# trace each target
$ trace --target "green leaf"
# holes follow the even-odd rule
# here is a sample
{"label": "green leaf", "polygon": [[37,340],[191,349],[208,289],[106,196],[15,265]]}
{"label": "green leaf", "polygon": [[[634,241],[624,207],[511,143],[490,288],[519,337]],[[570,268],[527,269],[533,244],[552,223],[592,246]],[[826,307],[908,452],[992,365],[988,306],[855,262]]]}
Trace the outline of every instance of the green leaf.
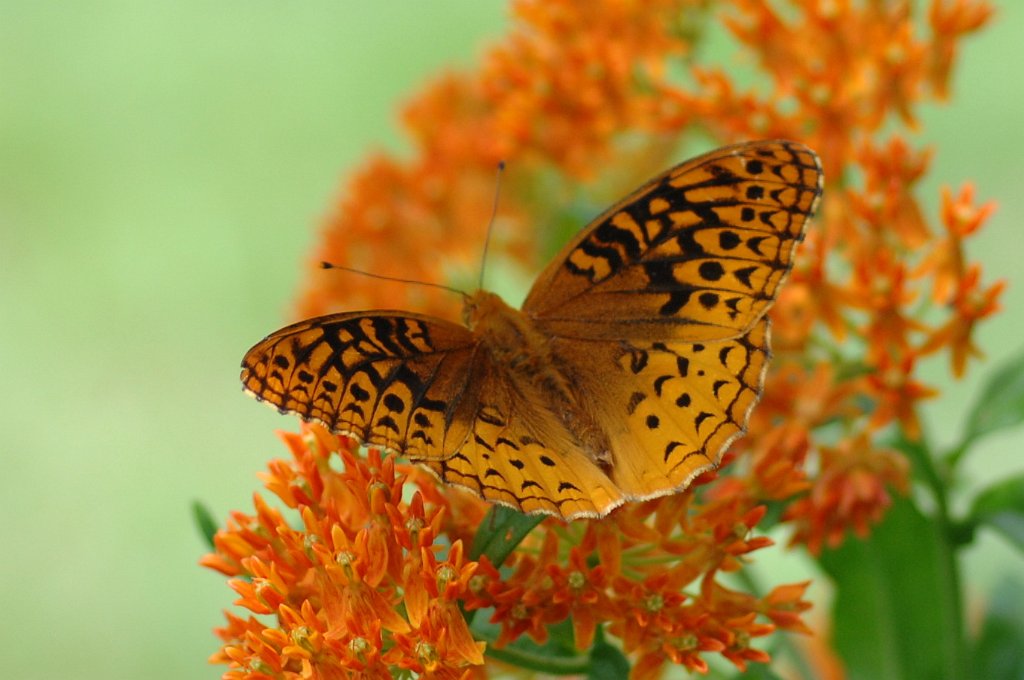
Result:
{"label": "green leaf", "polygon": [[917,439],[910,439],[902,430],[898,430],[892,437],[885,440],[885,444],[893,447],[905,454],[912,466],[914,479],[922,481],[935,494],[937,502],[943,502],[946,484],[941,476],[930,446],[924,436]]}
{"label": "green leaf", "polygon": [[470,559],[475,560],[485,554],[495,567],[500,566],[507,557],[530,531],[544,519],[544,515],[526,515],[510,508],[494,504],[477,530],[470,552]]}
{"label": "green leaf", "polygon": [[620,680],[629,676],[630,668],[629,660],[619,648],[608,643],[604,637],[602,630],[599,626],[596,632],[595,641],[590,653],[590,670],[587,676],[588,680]]}
{"label": "green leaf", "polygon": [[834,581],[836,590],[832,615],[835,646],[847,666],[849,680],[960,680],[966,676],[958,578],[953,554],[946,532],[927,518],[907,499],[900,498],[896,502],[866,542],[849,537],[840,548],[822,554],[820,562]]}
{"label": "green leaf", "polygon": [[191,508],[194,521],[200,533],[209,547],[213,550],[214,546],[213,537],[219,529],[209,509],[200,501],[193,501]]}
{"label": "green leaf", "polygon": [[1024,552],[1024,475],[1018,475],[987,488],[976,497],[967,520],[974,525],[988,525],[1000,532],[1018,549]]}
{"label": "green leaf", "polygon": [[997,369],[986,385],[968,417],[963,441],[958,448],[958,453],[962,453],[968,446],[979,438],[998,430],[1016,426],[1024,422],[1024,352]]}
{"label": "green leaf", "polygon": [[1024,584],[1017,580],[1006,580],[995,589],[979,635],[972,652],[972,667],[975,673],[974,677],[990,680],[1019,680],[1024,677]]}

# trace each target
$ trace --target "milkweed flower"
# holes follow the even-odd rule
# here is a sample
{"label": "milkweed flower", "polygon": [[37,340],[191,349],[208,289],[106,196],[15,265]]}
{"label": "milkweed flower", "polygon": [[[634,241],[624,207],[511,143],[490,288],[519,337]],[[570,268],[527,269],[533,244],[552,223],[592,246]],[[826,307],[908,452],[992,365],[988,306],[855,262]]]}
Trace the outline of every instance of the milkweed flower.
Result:
{"label": "milkweed flower", "polygon": [[[327,222],[313,254],[296,316],[364,308],[404,308],[454,319],[458,308],[435,290],[324,274],[315,266],[324,259],[384,275],[457,285],[475,280],[479,244],[494,195],[493,168],[502,158],[511,162],[493,232],[494,251],[510,266],[533,272],[586,218],[679,157],[681,145],[761,138],[795,138],[819,152],[826,173],[825,198],[792,275],[772,311],[775,356],[747,436],[734,445],[717,471],[703,474],[686,493],[621,507],[606,518],[565,524],[546,519],[497,565],[469,550],[489,510],[486,504],[376,450],[310,426],[282,436],[291,457],[271,462],[262,480],[274,501],[255,495],[252,513],[234,512],[202,564],[228,576],[245,617],[229,612],[213,662],[226,665],[232,679],[386,677],[403,673],[437,678],[484,677],[494,661],[484,651],[498,649],[511,664],[524,643],[556,643],[580,650],[607,644],[631,660],[633,678],[657,677],[668,663],[703,673],[715,656],[741,667],[770,660],[757,642],[781,631],[808,633],[806,583],[772,584],[767,594],[737,591],[722,576],[741,571],[773,542],[759,529],[771,503],[795,544],[816,551],[870,531],[894,496],[908,490],[909,465],[881,440],[894,427],[916,437],[921,402],[938,394],[918,373],[922,357],[946,352],[958,376],[979,352],[972,337],[978,324],[998,311],[1002,282],[989,282],[964,249],[992,214],[992,203],[977,203],[973,186],[944,191],[938,229],[920,206],[920,185],[939,149],[922,147],[913,137],[921,104],[948,97],[963,39],[987,24],[993,9],[985,0],[871,2],[636,0],[514,0],[509,33],[482,55],[478,70],[444,75],[408,102],[401,117],[415,149],[406,159],[378,153],[355,173]],[[712,62],[699,49],[707,32],[722,26],[736,50]]]}

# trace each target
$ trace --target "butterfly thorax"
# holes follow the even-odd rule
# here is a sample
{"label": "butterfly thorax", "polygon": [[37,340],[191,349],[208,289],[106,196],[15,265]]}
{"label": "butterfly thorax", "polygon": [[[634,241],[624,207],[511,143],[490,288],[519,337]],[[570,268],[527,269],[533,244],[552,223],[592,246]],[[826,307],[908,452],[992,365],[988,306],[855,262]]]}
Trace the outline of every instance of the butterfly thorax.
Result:
{"label": "butterfly thorax", "polygon": [[606,435],[597,425],[594,417],[585,407],[586,400],[581,397],[560,368],[563,362],[551,350],[551,337],[538,330],[528,315],[509,306],[498,295],[485,291],[480,291],[466,300],[463,319],[477,337],[482,348],[489,353],[492,365],[520,385],[537,391],[545,397],[539,403],[558,405],[555,414],[581,447],[589,454],[594,462],[602,466],[608,462],[609,448]]}
{"label": "butterfly thorax", "polygon": [[464,321],[490,355],[496,366],[502,367],[522,376],[539,376],[551,367],[548,337],[539,332],[524,313],[509,306],[496,294],[485,291],[480,291],[466,300],[464,311]]}

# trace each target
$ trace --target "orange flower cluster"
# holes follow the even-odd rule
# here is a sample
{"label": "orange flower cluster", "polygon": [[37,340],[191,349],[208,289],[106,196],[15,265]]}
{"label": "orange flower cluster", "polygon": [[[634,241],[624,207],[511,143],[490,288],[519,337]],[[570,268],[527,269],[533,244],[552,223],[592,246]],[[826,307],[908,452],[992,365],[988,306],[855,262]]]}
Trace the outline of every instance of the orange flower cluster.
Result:
{"label": "orange flower cluster", "polygon": [[[986,24],[993,10],[985,0],[931,0],[925,14],[914,2],[699,0],[516,0],[511,33],[487,54],[478,73],[445,76],[410,103],[403,117],[419,153],[406,160],[378,155],[353,179],[314,256],[380,274],[458,285],[474,280],[499,158],[510,161],[493,246],[512,264],[534,271],[571,233],[548,225],[574,224],[681,157],[680,147],[698,137],[701,149],[743,139],[794,138],[819,151],[826,174],[825,201],[791,276],[772,312],[775,359],[748,436],[734,446],[718,475],[705,475],[691,492],[622,508],[604,520],[562,524],[548,519],[501,565],[466,559],[466,549],[486,510],[485,504],[372,453],[367,463],[351,445],[318,432],[286,436],[295,461],[272,463],[266,486],[301,515],[301,528],[293,528],[258,498],[255,517],[237,513],[206,564],[234,577],[241,605],[270,622],[229,616],[216,662],[229,664],[228,678],[386,677],[398,668],[436,678],[478,673],[483,661],[479,632],[460,612],[489,608],[499,648],[526,635],[542,643],[555,623],[570,620],[578,650],[605,632],[634,660],[633,677],[655,677],[667,662],[702,671],[714,653],[738,665],[768,658],[749,643],[777,629],[802,631],[803,584],[781,586],[762,596],[726,589],[718,576],[738,569],[770,541],[752,535],[769,501],[780,505],[795,542],[814,551],[837,544],[852,530],[864,536],[908,483],[908,463],[881,438],[897,426],[913,438],[919,433],[918,403],[936,393],[916,375],[922,358],[947,350],[957,376],[978,351],[971,339],[977,323],[995,313],[1003,283],[984,283],[980,267],[966,260],[963,243],[980,230],[993,208],[976,202],[972,185],[943,192],[938,224],[932,224],[915,194],[934,152],[915,147],[898,129],[916,127],[919,103],[946,97],[961,39]],[[456,319],[459,305],[431,290],[315,271],[298,307],[301,317],[352,309],[402,308]],[[737,47],[727,63],[710,64],[701,57],[702,38],[716,25],[724,26]],[[343,470],[334,468],[330,450],[340,450]],[[402,482],[417,492],[404,502]]]}
{"label": "orange flower cluster", "polygon": [[[500,571],[485,558],[469,561],[464,549],[483,520],[482,506],[459,491],[440,492],[429,474],[371,450],[368,459],[358,458],[354,441],[308,425],[301,434],[281,434],[292,453],[292,461],[273,461],[263,481],[297,522],[255,495],[255,516],[235,512],[227,529],[215,537],[216,550],[201,563],[231,577],[237,604],[253,613],[246,619],[227,613],[228,624],[217,632],[226,644],[211,660],[231,666],[224,678],[253,680],[356,677],[391,678],[400,668],[430,678],[464,678],[482,670],[484,643],[476,641],[462,612],[486,608],[501,628],[495,644],[500,647],[526,634],[539,643],[547,642],[549,626],[570,619],[577,648],[588,649],[600,625],[607,623],[607,632],[621,638],[624,650],[637,656],[636,674],[646,678],[668,661],[702,671],[708,668],[702,654],[716,651],[743,669],[748,661],[768,661],[768,655],[750,646],[750,642],[779,628],[806,631],[799,614],[811,605],[801,599],[807,584],[783,586],[760,598],[728,589],[715,580],[715,572],[738,570],[745,555],[771,544],[770,539],[750,536],[764,509],[751,509],[737,522],[730,501],[710,505],[695,517],[687,513],[688,496],[635,506],[618,513],[615,521],[546,524],[530,537],[529,548],[515,552]],[[340,456],[344,468],[337,471],[331,464]],[[696,582],[698,590],[691,594],[684,589]],[[259,617],[273,616],[271,625]]]}
{"label": "orange flower cluster", "polygon": [[[266,485],[286,507],[296,511],[301,528],[292,527],[283,513],[255,495],[256,516],[235,513],[229,527],[215,537],[216,552],[204,558],[203,565],[234,577],[230,584],[240,596],[236,603],[257,615],[276,615],[276,625],[267,626],[251,615],[247,620],[228,613],[228,626],[218,631],[226,644],[211,661],[233,665],[224,678],[391,678],[394,667],[437,678],[460,678],[466,668],[483,664],[484,643],[474,641],[459,606],[473,595],[469,584],[480,564],[464,561],[461,541],[451,543],[443,560],[438,558],[443,502],[424,503],[424,498],[440,499],[434,485],[425,474],[412,474],[413,484],[421,489],[408,504],[401,501],[409,474],[397,470],[393,459],[372,451],[368,461],[355,457],[351,441],[332,437],[319,428],[308,428],[305,435],[283,434],[294,460],[273,462],[265,478]],[[339,472],[331,468],[331,455],[340,456],[345,468]]]}

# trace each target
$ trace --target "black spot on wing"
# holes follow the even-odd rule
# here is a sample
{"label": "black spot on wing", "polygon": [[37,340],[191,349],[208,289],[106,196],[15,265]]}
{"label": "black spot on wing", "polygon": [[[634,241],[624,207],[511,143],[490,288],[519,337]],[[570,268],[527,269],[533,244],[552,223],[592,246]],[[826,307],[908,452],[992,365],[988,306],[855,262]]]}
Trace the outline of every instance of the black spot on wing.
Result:
{"label": "black spot on wing", "polygon": [[405,409],[405,402],[395,394],[389,393],[383,399],[383,405],[388,409],[397,413],[402,413]]}
{"label": "black spot on wing", "polygon": [[718,394],[721,388],[729,384],[729,381],[725,380],[716,380],[712,385],[712,391],[715,398],[718,398]]}
{"label": "black spot on wing", "polygon": [[713,292],[707,291],[699,294],[698,300],[702,307],[710,311],[715,308],[719,302],[719,296]]}
{"label": "black spot on wing", "polygon": [[[739,235],[732,231],[724,230],[719,233],[719,245],[724,250],[732,250],[739,246],[741,242]],[[754,217],[751,214],[751,219]],[[747,210],[748,208],[743,209]]]}
{"label": "black spot on wing", "polygon": [[382,427],[396,433],[400,433],[400,428],[394,419],[390,415],[385,415],[378,419],[374,425],[377,427]]}
{"label": "black spot on wing", "polygon": [[741,268],[734,271],[733,276],[748,288],[753,288],[751,281],[751,276],[757,271],[757,267],[751,266],[752,267]]}
{"label": "black spot on wing", "polygon": [[642,392],[636,391],[633,392],[627,405],[627,414],[632,415],[635,411],[637,407],[647,396]]}
{"label": "black spot on wing", "polygon": [[715,260],[707,260],[698,266],[698,271],[701,277],[706,281],[715,282],[724,277],[725,271],[721,263]]}
{"label": "black spot on wing", "polygon": [[475,443],[488,450],[488,451],[494,452],[494,447],[490,445],[487,441],[478,435],[479,434],[474,433],[474,439]]}

